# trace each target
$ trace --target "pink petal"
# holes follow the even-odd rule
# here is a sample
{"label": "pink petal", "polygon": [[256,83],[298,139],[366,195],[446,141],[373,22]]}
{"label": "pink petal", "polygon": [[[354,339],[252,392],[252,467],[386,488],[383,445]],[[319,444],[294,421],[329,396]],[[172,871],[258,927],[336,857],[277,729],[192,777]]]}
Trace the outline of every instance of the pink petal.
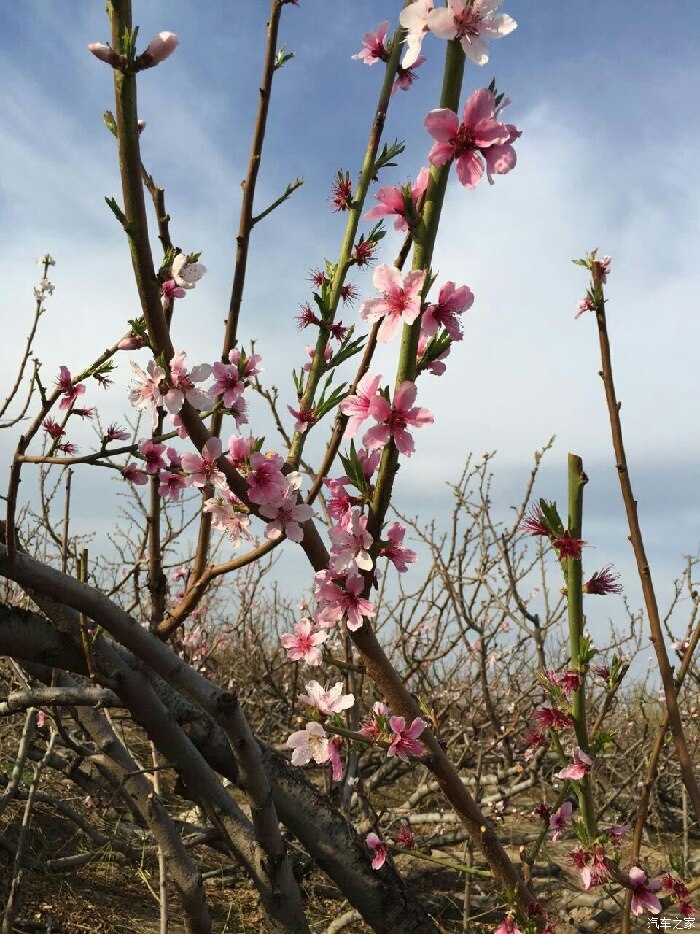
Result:
{"label": "pink petal", "polygon": [[428,17],[428,25],[431,32],[439,38],[449,40],[454,39],[458,31],[453,12],[450,9],[442,7],[431,11]]}
{"label": "pink petal", "polygon": [[436,167],[440,167],[448,162],[453,156],[454,152],[454,148],[451,142],[436,142],[432,147],[428,155],[429,162]]}
{"label": "pink petal", "polygon": [[429,112],[425,119],[424,123],[429,134],[438,142],[445,142],[455,137],[459,129],[459,121],[457,115],[451,110],[447,108],[439,108]]}
{"label": "pink petal", "polygon": [[415,401],[417,390],[415,383],[406,379],[395,392],[394,401],[395,408],[406,411],[412,406]]}
{"label": "pink petal", "polygon": [[462,185],[468,188],[473,188],[477,185],[481,178],[484,170],[482,162],[475,152],[469,152],[464,154],[457,159],[456,168],[457,176]]}
{"label": "pink petal", "polygon": [[388,342],[394,338],[399,328],[400,318],[398,314],[390,314],[385,317],[377,333],[377,341],[383,343]]}
{"label": "pink petal", "polygon": [[377,425],[367,431],[363,437],[363,446],[369,450],[374,450],[378,448],[382,448],[389,442],[390,436],[390,431],[387,425]]}
{"label": "pink petal", "polygon": [[394,289],[400,289],[402,285],[402,280],[401,273],[395,266],[387,264],[382,264],[375,269],[373,276],[373,283],[377,290],[383,292],[388,292]]}
{"label": "pink petal", "polygon": [[492,91],[486,88],[482,88],[473,93],[464,105],[463,122],[470,127],[475,127],[483,121],[493,121],[495,117],[495,99]]}

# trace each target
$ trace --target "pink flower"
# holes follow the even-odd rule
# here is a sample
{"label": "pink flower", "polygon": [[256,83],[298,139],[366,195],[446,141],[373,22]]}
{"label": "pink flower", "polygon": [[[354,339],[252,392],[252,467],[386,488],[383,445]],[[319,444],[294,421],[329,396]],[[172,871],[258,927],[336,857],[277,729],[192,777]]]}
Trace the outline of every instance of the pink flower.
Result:
{"label": "pink flower", "polygon": [[238,368],[241,379],[248,380],[255,376],[260,375],[263,371],[259,365],[262,359],[259,354],[246,355],[236,348],[229,351],[229,362]]}
{"label": "pink flower", "polygon": [[460,321],[458,317],[472,306],[475,297],[467,286],[456,287],[454,282],[449,281],[444,284],[440,290],[437,303],[428,305],[422,320],[422,331],[429,336],[434,336],[442,325],[453,341],[461,341],[463,337]]}
{"label": "pink flower", "polygon": [[250,437],[246,439],[241,436],[232,435],[229,439],[228,446],[228,452],[225,458],[238,470],[246,466],[252,447],[253,439]]}
{"label": "pink flower", "polygon": [[145,51],[136,59],[141,69],[153,67],[159,64],[168,58],[175,50],[179,46],[179,41],[176,35],[171,32],[161,32],[151,40]]}
{"label": "pink flower", "polygon": [[362,43],[364,47],[360,52],[352,56],[352,59],[363,61],[367,65],[372,65],[379,61],[387,61],[388,57],[388,52],[386,38],[389,26],[389,21],[383,21],[378,25],[374,31],[369,31],[363,36]]}
{"label": "pink flower", "polygon": [[161,302],[164,308],[171,302],[177,299],[185,298],[186,294],[185,289],[178,285],[174,279],[171,279],[164,282],[161,287]]}
{"label": "pink flower", "polygon": [[604,285],[607,281],[607,277],[610,272],[610,269],[612,260],[609,255],[605,255],[602,259],[598,261],[598,266],[599,264],[601,275],[601,281]]}
{"label": "pink flower", "polygon": [[396,267],[385,264],[377,267],[373,275],[373,283],[377,289],[383,293],[381,297],[367,300],[362,305],[359,312],[361,319],[373,322],[383,319],[376,338],[381,342],[386,342],[392,339],[397,332],[401,319],[406,324],[412,324],[420,314],[421,306],[421,293],[425,278],[425,272],[421,270],[410,271],[404,278]]}
{"label": "pink flower", "polygon": [[206,392],[195,388],[194,383],[203,381],[209,377],[212,369],[209,364],[203,364],[193,367],[191,372],[186,369],[185,362],[186,353],[182,352],[177,352],[170,362],[170,387],[163,396],[163,401],[165,406],[172,415],[180,412],[185,400],[198,410],[208,409],[212,401],[210,395]]}
{"label": "pink flower", "polygon": [[[514,138],[515,128],[496,120],[496,106],[494,94],[488,89],[481,89],[473,93],[465,104],[462,124],[454,112],[446,108],[431,111],[425,119],[425,125],[430,135],[436,140],[429,154],[430,164],[440,167],[455,158],[458,179],[465,187],[474,188],[483,175],[484,167],[479,154],[487,160],[489,181],[491,173],[505,174],[516,165],[516,154],[510,144]],[[497,147],[491,157],[486,155],[491,147]]]}
{"label": "pink flower", "polygon": [[222,490],[222,498],[211,498],[206,500],[202,508],[204,512],[211,514],[212,518],[212,527],[225,533],[236,548],[240,546],[242,537],[252,542],[252,536],[248,530],[250,523],[248,515],[244,513],[242,503],[229,489]]}
{"label": "pink flower", "polygon": [[275,540],[283,535],[295,542],[301,542],[303,538],[303,531],[300,524],[310,520],[313,516],[313,507],[297,502],[296,494],[288,494],[279,504],[273,505],[268,504],[261,506],[260,513],[263,517],[273,520],[266,525],[265,536],[271,540]]}
{"label": "pink flower", "polygon": [[371,479],[381,460],[381,450],[376,450],[369,453],[364,447],[360,447],[357,451],[357,455],[362,467],[363,473],[366,479]]}
{"label": "pink flower", "polygon": [[397,76],[392,87],[392,95],[398,90],[408,91],[418,77],[414,71],[427,61],[426,56],[420,55],[410,67],[405,68],[400,64],[397,69]]}
{"label": "pink flower", "polygon": [[577,746],[573,748],[572,757],[572,763],[559,772],[556,776],[562,779],[568,779],[576,781],[582,780],[591,770],[594,759]]}
{"label": "pink flower", "polygon": [[553,540],[552,544],[557,551],[560,559],[571,558],[575,560],[580,560],[582,547],[587,544],[584,540],[574,539],[567,529],[561,536]]}
{"label": "pink flower", "polygon": [[534,711],[533,718],[536,722],[540,730],[555,729],[563,729],[571,725],[572,721],[571,717],[555,708],[545,706]]}
{"label": "pink flower", "polygon": [[586,296],[585,298],[578,301],[577,304],[578,309],[577,314],[574,316],[576,320],[587,311],[595,311],[595,306],[590,296]]}
{"label": "pink flower", "polygon": [[[305,363],[303,367],[304,371],[309,372],[312,368],[316,353],[316,348],[312,345],[306,345],[306,349],[309,359],[307,363]],[[328,363],[332,355],[332,347],[327,343],[324,349],[324,363]]]}
{"label": "pink flower", "polygon": [[411,830],[410,826],[406,824],[393,834],[393,839],[396,844],[406,849],[413,849],[416,845],[415,838]]}
{"label": "pink flower", "polygon": [[494,932],[494,934],[522,934],[515,921],[511,915],[507,915],[503,921]]}
{"label": "pink flower", "polygon": [[72,384],[72,379],[71,374],[66,366],[61,366],[57,383],[57,388],[62,392],[63,396],[59,405],[60,410],[68,410],[78,397],[85,393],[86,390],[84,385],[79,383],[75,385]]}
{"label": "pink flower", "polygon": [[220,439],[216,437],[212,437],[207,441],[202,450],[201,455],[196,453],[184,453],[181,458],[183,470],[189,475],[186,480],[187,486],[204,487],[211,485],[220,489],[226,489],[227,483],[225,476],[215,463],[222,453],[222,447]]}
{"label": "pink flower", "polygon": [[104,444],[117,440],[128,440],[131,436],[130,432],[127,431],[119,426],[115,423],[111,423],[106,430],[103,439]]}
{"label": "pink flower", "polygon": [[[359,629],[363,625],[364,617],[373,618],[376,614],[374,606],[371,602],[361,596],[364,586],[364,580],[360,574],[352,573],[345,580],[345,589],[331,580],[324,581],[318,589],[317,594],[326,605],[320,613],[318,618],[325,623],[333,623],[345,618],[347,627],[351,632]],[[317,573],[317,581],[320,579]]]}
{"label": "pink flower", "polygon": [[591,862],[586,864],[580,872],[582,884],[582,888],[587,891],[603,883],[609,877],[609,872],[603,847],[595,846]]}
{"label": "pink flower", "polygon": [[259,452],[255,452],[250,455],[250,472],[247,479],[249,489],[248,497],[251,502],[261,505],[277,505],[287,496],[287,482],[281,471],[283,462],[281,457],[276,454],[263,455]]}
{"label": "pink flower", "polygon": [[203,276],[207,270],[205,266],[201,263],[188,261],[187,255],[180,253],[176,255],[172,264],[171,273],[176,286],[184,290],[189,290],[194,288],[196,284]]}
{"label": "pink flower", "polygon": [[149,439],[142,439],[138,444],[138,448],[143,457],[146,462],[146,472],[151,475],[158,473],[159,469],[163,469],[167,466],[162,456],[165,449],[165,445],[156,443]]}
{"label": "pink flower", "polygon": [[324,764],[330,760],[329,747],[329,741],[321,724],[315,721],[306,724],[305,729],[291,734],[287,741],[286,745],[293,750],[292,757],[292,764],[297,766],[306,765],[312,760],[320,764]]}
{"label": "pink flower", "polygon": [[407,48],[401,64],[404,69],[408,69],[415,64],[420,55],[422,41],[428,29],[429,14],[433,9],[433,0],[417,0],[403,9],[399,17],[400,24],[407,31],[406,42]]}
{"label": "pink flower", "polygon": [[288,410],[295,419],[295,431],[299,433],[304,433],[316,422],[316,409],[313,407],[306,409],[300,405],[299,409],[294,409],[291,405],[287,405]]}
{"label": "pink flower", "polygon": [[130,364],[135,375],[136,383],[131,390],[129,397],[131,404],[140,410],[150,408],[152,428],[156,429],[158,421],[158,407],[162,405],[164,400],[160,387],[165,378],[165,371],[152,360],[147,363],[146,372],[132,360]]}
{"label": "pink flower", "polygon": [[565,801],[557,811],[551,815],[549,822],[549,826],[554,832],[552,836],[552,842],[556,843],[559,839],[563,830],[568,826],[571,821],[573,806],[571,801]]}
{"label": "pink flower", "polygon": [[331,775],[332,781],[337,782],[342,779],[343,771],[343,767],[340,753],[342,746],[342,739],[338,736],[334,736],[329,741],[328,752],[329,750],[329,758],[331,765]]}
{"label": "pink flower", "polygon": [[374,832],[370,832],[367,836],[365,840],[367,847],[371,850],[373,857],[371,865],[374,870],[379,870],[385,863],[388,852],[387,844]]}
{"label": "pink flower", "polygon": [[74,407],[71,414],[74,416],[78,416],[82,418],[92,418],[97,410],[96,407]]}
{"label": "pink flower", "polygon": [[166,452],[169,460],[169,465],[171,469],[181,470],[182,466],[182,459],[180,454],[172,447],[168,447]]}
{"label": "pink flower", "polygon": [[415,552],[410,549],[402,547],[406,532],[406,528],[399,522],[395,520],[386,530],[386,537],[388,541],[387,545],[381,548],[379,555],[388,558],[394,565],[398,571],[402,573],[407,571],[409,564],[415,563],[417,557]]}
{"label": "pink flower", "polygon": [[550,530],[547,524],[545,524],[542,510],[540,505],[537,503],[532,505],[524,517],[520,524],[521,529],[528,534],[535,536],[550,536]]}
{"label": "pink flower", "polygon": [[330,716],[351,708],[354,704],[354,694],[343,695],[343,682],[336,682],[334,686],[328,690],[316,681],[314,680],[305,685],[307,694],[300,694],[298,698],[299,702],[315,709],[325,716]]}
{"label": "pink flower", "polygon": [[313,622],[305,616],[294,627],[294,634],[286,633],[281,636],[282,647],[287,651],[289,659],[293,661],[302,660],[313,667],[321,664],[322,656],[320,646],[326,641],[328,634],[324,630],[316,631]]}
{"label": "pink flower", "polygon": [[583,586],[583,592],[589,594],[601,595],[614,594],[618,594],[622,592],[622,587],[619,581],[619,575],[611,565],[607,565],[599,571],[594,574]]}
{"label": "pink flower", "polygon": [[661,903],[654,893],[661,889],[661,882],[657,880],[648,880],[645,872],[640,867],[632,867],[629,871],[629,878],[632,888],[631,912],[636,916],[641,915],[646,910],[652,914],[659,914],[662,908]]}
{"label": "pink flower", "polygon": [[337,175],[332,186],[330,199],[334,212],[345,211],[350,210],[353,204],[352,184],[349,173],[338,170]]}
{"label": "pink flower", "polygon": [[352,509],[347,515],[346,520],[342,526],[331,528],[329,533],[332,543],[330,568],[336,573],[341,573],[350,568],[354,570],[358,568],[367,571],[372,569],[373,563],[368,551],[372,545],[372,537],[366,529],[368,519],[367,515],[362,515],[358,509]]}
{"label": "pink flower", "polygon": [[158,492],[161,497],[167,499],[171,502],[179,502],[181,497],[182,492],[186,486],[185,480],[181,474],[172,472],[167,470],[161,470],[159,476],[159,485]]}
{"label": "pink flower", "polygon": [[130,462],[122,471],[122,475],[127,481],[136,485],[145,485],[148,481],[148,476],[144,471],[140,470],[135,462]]}
{"label": "pink flower", "polygon": [[425,368],[434,375],[439,376],[443,375],[446,371],[447,367],[445,361],[450,354],[452,347],[448,345],[444,351],[432,359],[421,362],[424,354],[430,342],[431,338],[422,330],[418,340],[416,363],[419,368]]}
{"label": "pink flower", "polygon": [[512,32],[518,24],[508,15],[495,13],[503,0],[447,0],[447,7],[437,7],[429,14],[427,22],[430,31],[440,38],[450,40],[458,38],[467,57],[478,65],[483,65],[489,60],[484,39],[498,39]]}
{"label": "pink flower", "polygon": [[426,409],[413,406],[416,396],[416,387],[414,382],[404,381],[395,393],[392,405],[381,395],[375,396],[370,405],[370,414],[378,423],[364,435],[363,442],[368,451],[385,446],[392,437],[399,452],[409,458],[415,449],[413,438],[407,430],[408,426],[419,428],[433,423],[433,415]]}
{"label": "pink flower", "polygon": [[336,479],[325,479],[324,484],[330,491],[330,497],[327,503],[328,511],[331,518],[338,520],[343,518],[352,506],[352,499],[347,491],[346,486],[350,481],[346,476]]}
{"label": "pink flower", "polygon": [[379,189],[374,196],[380,203],[372,208],[364,215],[364,219],[371,220],[395,215],[394,225],[395,229],[401,231],[408,231],[409,222],[414,223],[419,219],[418,204],[427,189],[430,176],[430,170],[424,167],[420,171],[415,182],[401,187],[387,187]]}
{"label": "pink flower", "polygon": [[55,420],[51,418],[46,418],[42,424],[43,428],[51,438],[55,441],[61,438],[65,433],[65,429]]}
{"label": "pink flower", "polygon": [[369,719],[364,721],[359,731],[360,734],[372,740],[376,740],[381,738],[383,732],[380,726],[375,719]]}
{"label": "pink flower", "polygon": [[392,732],[392,741],[387,753],[388,757],[398,756],[402,761],[409,762],[408,756],[421,756],[424,751],[423,743],[418,742],[418,738],[429,724],[421,718],[415,718],[408,729],[404,717],[394,716],[389,719],[389,726]]}
{"label": "pink flower", "polygon": [[349,418],[343,438],[353,438],[362,424],[369,416],[370,403],[376,394],[381,380],[381,375],[375,377],[368,373],[358,383],[356,394],[347,396],[340,405],[340,411]]}
{"label": "pink flower", "polygon": [[230,364],[225,364],[218,361],[214,363],[212,368],[215,381],[208,391],[211,396],[216,397],[221,396],[226,407],[230,407],[239,402],[244,389],[244,387],[240,379],[237,367]]}

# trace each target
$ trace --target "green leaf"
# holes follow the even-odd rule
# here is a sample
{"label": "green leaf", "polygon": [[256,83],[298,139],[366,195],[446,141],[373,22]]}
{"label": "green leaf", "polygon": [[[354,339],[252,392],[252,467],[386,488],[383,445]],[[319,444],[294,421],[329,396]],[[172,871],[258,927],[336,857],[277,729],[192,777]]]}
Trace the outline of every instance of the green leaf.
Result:
{"label": "green leaf", "polygon": [[339,454],[340,459],[346,473],[352,485],[363,494],[368,491],[368,482],[364,474],[362,463],[359,458],[355,448],[354,441],[351,441],[350,449],[348,455]]}
{"label": "green leaf", "polygon": [[110,110],[106,110],[103,114],[103,120],[106,127],[112,134],[116,138],[118,134],[116,122],[112,112]]}
{"label": "green leaf", "polygon": [[538,502],[542,512],[543,522],[553,535],[560,537],[564,532],[564,526],[558,512],[555,501],[549,502],[542,498]]}
{"label": "green leaf", "polygon": [[582,665],[588,665],[593,658],[598,654],[598,651],[593,644],[590,636],[587,634],[582,636],[580,646],[580,660]]}
{"label": "green leaf", "polygon": [[129,228],[126,216],[121,209],[116,201],[113,197],[105,197],[105,202],[126,232],[129,233]]}
{"label": "green leaf", "polygon": [[364,335],[354,340],[350,339],[350,335],[355,328],[353,327],[342,343],[338,350],[330,359],[327,367],[332,368],[336,367],[361,351],[364,347],[366,339]]}
{"label": "green leaf", "polygon": [[132,330],[133,334],[147,340],[148,334],[146,324],[144,318],[139,318],[137,319],[128,319],[128,323]]}
{"label": "green leaf", "polygon": [[325,399],[325,387],[320,400],[315,409],[315,416],[317,422],[339,404],[345,397],[345,390],[346,384],[344,383],[333,391],[329,398]]}
{"label": "green leaf", "polygon": [[381,151],[376,157],[374,165],[374,176],[383,168],[397,165],[393,160],[405,151],[405,143],[396,139],[393,144],[384,144]]}
{"label": "green leaf", "polygon": [[283,44],[277,52],[273,68],[273,70],[278,70],[295,57],[295,53],[293,52],[286,53],[286,46]]}

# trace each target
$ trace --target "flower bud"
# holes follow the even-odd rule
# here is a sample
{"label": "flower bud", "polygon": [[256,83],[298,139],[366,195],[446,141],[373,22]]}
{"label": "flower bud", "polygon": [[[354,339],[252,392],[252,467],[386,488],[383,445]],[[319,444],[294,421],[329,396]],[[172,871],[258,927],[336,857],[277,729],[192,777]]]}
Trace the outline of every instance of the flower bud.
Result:
{"label": "flower bud", "polygon": [[162,32],[155,36],[151,41],[144,52],[138,57],[137,62],[138,68],[143,69],[153,67],[159,64],[169,57],[175,50],[179,44],[179,40],[175,34],[170,32]]}
{"label": "flower bud", "polygon": [[117,349],[127,351],[141,349],[144,345],[144,339],[137,335],[131,335],[123,338],[117,345]]}
{"label": "flower bud", "polygon": [[114,68],[118,68],[121,63],[121,59],[118,53],[108,45],[101,43],[93,43],[88,45],[89,51],[97,58]]}

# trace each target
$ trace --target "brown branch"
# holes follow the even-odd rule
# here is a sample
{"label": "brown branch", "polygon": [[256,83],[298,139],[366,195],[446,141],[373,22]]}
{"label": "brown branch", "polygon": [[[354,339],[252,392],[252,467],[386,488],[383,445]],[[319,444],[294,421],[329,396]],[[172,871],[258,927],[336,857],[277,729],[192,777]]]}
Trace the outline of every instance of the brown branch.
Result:
{"label": "brown branch", "polygon": [[594,260],[591,267],[594,292],[597,296],[596,311],[602,366],[601,376],[603,381],[610,422],[617,471],[630,532],[630,536],[642,588],[650,629],[650,640],[654,648],[665,695],[665,702],[670,726],[682,776],[695,814],[696,822],[700,823],[700,791],[689,755],[676,694],[673,673],[666,650],[659,610],[644,544],[626,458],[620,415],[621,404],[616,397],[602,283],[603,272],[600,263]]}

